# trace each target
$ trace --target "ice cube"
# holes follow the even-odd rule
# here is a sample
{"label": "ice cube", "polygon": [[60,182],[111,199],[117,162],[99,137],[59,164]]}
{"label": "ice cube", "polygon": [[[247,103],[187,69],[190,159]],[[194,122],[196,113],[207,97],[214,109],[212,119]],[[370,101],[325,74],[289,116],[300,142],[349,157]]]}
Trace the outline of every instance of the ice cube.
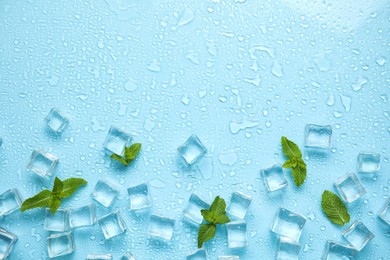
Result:
{"label": "ice cube", "polygon": [[365,194],[366,194],[366,191],[359,181],[357,177],[354,173],[349,173],[337,179],[334,184],[337,190],[341,196],[344,201],[348,203],[351,203],[355,201]]}
{"label": "ice cube", "polygon": [[105,239],[109,239],[125,232],[127,228],[125,223],[118,209],[115,210],[115,211],[104,216],[98,219],[98,223],[103,232]]}
{"label": "ice cube", "polygon": [[103,146],[109,154],[115,153],[113,154],[123,155],[125,147],[129,144],[131,140],[131,136],[127,133],[120,129],[113,126],[112,125],[107,136],[104,142]]}
{"label": "ice cube", "polygon": [[112,260],[112,255],[110,254],[88,254],[86,260]]}
{"label": "ice cube", "polygon": [[120,260],[136,260],[136,259],[131,252],[128,252],[126,253],[122,256]]}
{"label": "ice cube", "polygon": [[183,212],[184,216],[186,220],[189,220],[189,222],[197,226],[201,224],[203,220],[203,216],[201,214],[201,210],[204,209],[209,209],[210,205],[203,200],[195,194],[191,194],[187,206]]}
{"label": "ice cube", "polygon": [[328,240],[326,243],[324,252],[322,258],[322,260],[342,260],[353,259],[357,252],[351,245],[344,245],[340,243],[334,241]]}
{"label": "ice cube", "polygon": [[277,213],[274,221],[272,225],[270,230],[280,236],[283,236],[291,239],[299,243],[299,239],[306,221],[306,218],[299,214],[290,211],[284,208],[280,208]]}
{"label": "ice cube", "polygon": [[378,215],[383,221],[389,225],[390,225],[390,198],[388,199],[387,200],[385,204],[382,208]]}
{"label": "ice cube", "polygon": [[305,146],[309,147],[322,148],[331,148],[332,128],[330,125],[323,125],[307,124],[305,130]]}
{"label": "ice cube", "polygon": [[72,232],[67,232],[65,233],[53,234],[48,237],[47,240],[48,253],[50,258],[71,254],[74,250],[74,245],[73,236]]}
{"label": "ice cube", "polygon": [[161,240],[165,241],[169,241],[171,240],[173,236],[174,226],[175,220],[166,217],[162,217],[157,215],[152,215],[150,219],[149,228],[148,233],[150,237]]}
{"label": "ice cube", "polygon": [[179,153],[188,165],[192,165],[202,157],[206,154],[207,150],[205,146],[204,146],[196,135],[191,135],[186,142],[182,145],[178,147],[178,151]]}
{"label": "ice cube", "polygon": [[229,205],[227,208],[227,213],[231,216],[238,219],[244,219],[246,215],[247,211],[248,208],[251,203],[252,198],[250,196],[240,192],[233,192]]}
{"label": "ice cube", "polygon": [[234,256],[230,255],[232,256],[218,256],[218,260],[240,260],[240,257],[238,256]]}
{"label": "ice cube", "polygon": [[127,189],[130,199],[130,210],[138,210],[150,208],[152,206],[150,197],[149,192],[148,184],[147,183],[143,183],[134,187],[131,187]]}
{"label": "ice cube", "polygon": [[105,207],[110,207],[116,198],[119,192],[113,187],[114,185],[108,182],[101,180],[99,180],[96,185],[91,195],[91,197]]}
{"label": "ice cube", "polygon": [[48,231],[53,231],[62,232],[67,230],[68,228],[68,221],[69,219],[68,214],[68,210],[59,208],[56,212],[55,214],[52,214],[49,208],[46,208],[45,221],[44,225],[44,229]]}
{"label": "ice cube", "polygon": [[37,174],[42,177],[47,177],[45,178],[52,176],[57,165],[59,160],[56,156],[50,153],[46,152],[42,150],[34,150],[30,158],[30,160],[27,166],[27,168],[31,170]]}
{"label": "ice cube", "polygon": [[265,185],[269,193],[270,192],[271,192],[279,190],[284,188],[288,186],[288,183],[284,175],[283,170],[280,164],[275,164],[267,168],[261,170],[261,172],[263,179]]}
{"label": "ice cube", "polygon": [[246,222],[244,221],[234,221],[226,224],[228,243],[228,247],[231,248],[242,248],[247,246],[247,241]]}
{"label": "ice cube", "polygon": [[0,218],[3,216],[7,215],[19,209],[22,203],[22,200],[19,191],[14,188],[7,191],[0,195]]}
{"label": "ice cube", "polygon": [[12,251],[13,247],[17,240],[18,239],[17,236],[1,228],[0,229],[0,259],[7,259],[7,258],[10,254]]}
{"label": "ice cube", "polygon": [[276,258],[278,260],[298,260],[300,249],[300,245],[295,241],[289,238],[280,236],[278,242]]}
{"label": "ice cube", "polygon": [[364,224],[359,221],[355,220],[357,221],[353,222],[351,226],[342,232],[342,234],[345,238],[357,251],[361,251],[369,241],[375,237],[375,236]]}
{"label": "ice cube", "polygon": [[206,250],[202,248],[203,249],[199,249],[190,255],[188,255],[186,259],[189,260],[208,260],[208,258]]}
{"label": "ice cube", "polygon": [[91,204],[77,208],[69,210],[69,222],[70,228],[77,228],[81,227],[92,226],[94,225],[96,221],[95,208],[94,204]]}
{"label": "ice cube", "polygon": [[69,120],[64,116],[62,114],[58,109],[52,108],[49,113],[45,118],[45,121],[50,129],[56,133],[58,134],[62,132],[69,122]]}
{"label": "ice cube", "polygon": [[361,173],[374,173],[379,171],[380,169],[380,154],[374,153],[359,153],[358,158],[358,171]]}

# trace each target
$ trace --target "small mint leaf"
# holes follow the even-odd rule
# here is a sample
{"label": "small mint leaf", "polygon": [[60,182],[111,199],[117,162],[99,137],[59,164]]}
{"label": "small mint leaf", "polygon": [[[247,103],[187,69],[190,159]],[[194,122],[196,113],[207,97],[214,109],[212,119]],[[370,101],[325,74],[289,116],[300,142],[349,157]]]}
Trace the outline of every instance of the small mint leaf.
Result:
{"label": "small mint leaf", "polygon": [[204,219],[208,222],[213,223],[215,218],[215,214],[209,210],[205,209],[201,210],[201,213]]}
{"label": "small mint leaf", "polygon": [[21,212],[23,212],[30,209],[37,208],[43,208],[48,206],[51,198],[51,191],[50,191],[46,189],[40,192],[34,196],[25,200],[22,204],[21,207]]}
{"label": "small mint leaf", "polygon": [[292,173],[294,180],[294,181],[297,186],[301,186],[304,182],[306,178],[306,167],[301,167],[298,165],[297,167],[293,168],[292,169]]}
{"label": "small mint leaf", "polygon": [[203,245],[203,243],[211,239],[215,236],[216,230],[216,226],[213,224],[202,224],[198,232],[198,248],[201,248]]}
{"label": "small mint leaf", "polygon": [[290,159],[286,161],[285,161],[283,165],[281,166],[284,168],[293,168],[294,167],[293,164],[292,160]]}
{"label": "small mint leaf", "polygon": [[212,212],[215,212],[215,214],[217,217],[221,215],[225,215],[226,213],[226,205],[225,200],[217,196],[214,200],[209,210]]}
{"label": "small mint leaf", "polygon": [[128,165],[128,163],[124,158],[117,154],[112,154],[110,157],[110,158],[115,160],[121,163],[126,166]]}
{"label": "small mint leaf", "polygon": [[52,214],[54,215],[57,210],[60,206],[61,202],[61,199],[57,198],[59,197],[52,196],[49,202],[49,205],[48,205]]}
{"label": "small mint leaf", "polygon": [[63,187],[63,183],[60,179],[56,177],[54,183],[52,191],[52,193],[57,195],[62,191]]}
{"label": "small mint leaf", "polygon": [[322,209],[325,214],[332,223],[342,226],[349,222],[350,220],[350,216],[347,209],[345,205],[337,195],[330,191],[326,190],[325,190],[322,196],[322,202],[321,200]]}
{"label": "small mint leaf", "polygon": [[298,159],[302,157],[302,154],[297,144],[288,139],[284,136],[283,135],[281,139],[282,147],[283,151],[286,157],[291,158],[289,159],[294,158]]}
{"label": "small mint leaf", "polygon": [[65,198],[69,197],[80,187],[87,184],[87,181],[81,178],[70,178],[63,181],[63,188],[61,193],[60,194],[60,198]]}
{"label": "small mint leaf", "polygon": [[220,215],[222,216],[218,216],[213,224],[225,224],[230,222],[229,216],[228,218],[226,215]]}
{"label": "small mint leaf", "polygon": [[125,147],[125,155],[126,161],[130,162],[130,161],[134,160],[140,151],[142,146],[142,144],[140,143],[134,143],[129,147]]}

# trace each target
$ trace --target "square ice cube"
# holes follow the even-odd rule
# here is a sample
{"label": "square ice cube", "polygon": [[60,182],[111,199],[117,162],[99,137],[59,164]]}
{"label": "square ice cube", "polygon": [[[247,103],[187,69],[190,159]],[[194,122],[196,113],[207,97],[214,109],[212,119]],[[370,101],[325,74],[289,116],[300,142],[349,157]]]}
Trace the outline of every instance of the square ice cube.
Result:
{"label": "square ice cube", "polygon": [[124,153],[125,146],[129,144],[131,140],[131,136],[127,133],[120,129],[113,126],[112,125],[107,136],[104,142],[103,146],[109,154],[114,153],[119,155],[123,155]]}
{"label": "square ice cube", "polygon": [[247,242],[246,223],[245,221],[234,221],[226,224],[228,243],[228,247],[231,248],[242,248],[247,246]]}
{"label": "square ice cube", "polygon": [[71,254],[74,250],[74,245],[73,236],[72,232],[67,232],[65,233],[53,234],[48,237],[47,240],[48,253],[50,258]]}
{"label": "square ice cube", "polygon": [[95,224],[96,220],[95,208],[94,204],[90,204],[90,205],[83,206],[78,208],[72,209],[69,210],[69,222],[70,228],[76,228],[81,227],[92,226]]}
{"label": "square ice cube", "polygon": [[247,211],[248,208],[251,203],[252,198],[250,196],[240,192],[233,192],[229,205],[227,208],[227,212],[229,215],[238,219],[244,219],[246,215]]}
{"label": "square ice cube", "polygon": [[374,173],[379,171],[380,169],[380,154],[374,153],[359,153],[358,158],[358,171],[362,173]]}
{"label": "square ice cube", "polygon": [[0,259],[7,259],[7,258],[10,254],[13,248],[13,247],[17,240],[18,239],[17,236],[1,228],[0,229]]}
{"label": "square ice cube", "polygon": [[218,260],[240,260],[240,257],[238,256],[218,256]]}
{"label": "square ice cube", "polygon": [[51,212],[49,208],[46,208],[45,221],[44,225],[44,229],[48,231],[55,231],[62,232],[67,230],[68,228],[68,221],[69,219],[68,214],[68,210],[66,209],[58,209],[54,215]]}
{"label": "square ice cube", "polygon": [[375,236],[364,224],[359,221],[355,220],[357,221],[353,222],[351,226],[342,232],[342,234],[345,238],[357,251],[361,251],[369,241],[375,237]]}
{"label": "square ice cube", "polygon": [[161,240],[165,241],[169,241],[171,240],[173,236],[174,226],[175,220],[166,217],[162,217],[157,215],[152,215],[150,219],[149,228],[148,233],[150,237]]}
{"label": "square ice cube", "polygon": [[209,209],[210,205],[203,200],[195,194],[191,194],[187,206],[184,210],[183,213],[186,220],[189,220],[189,222],[197,226],[201,224],[203,220],[203,216],[201,214],[201,210],[204,209]]}
{"label": "square ice cube", "polygon": [[276,258],[278,260],[298,260],[300,249],[300,245],[295,241],[289,238],[280,236],[278,242]]}
{"label": "square ice cube", "polygon": [[387,200],[385,204],[382,208],[378,215],[383,221],[389,225],[390,225],[390,198],[388,199]]}
{"label": "square ice cube", "polygon": [[20,194],[18,190],[13,188],[7,191],[0,195],[0,217],[7,215],[19,209],[22,203],[22,200]]}
{"label": "square ice cube", "polygon": [[188,165],[192,165],[203,156],[207,151],[206,147],[204,146],[196,135],[191,135],[184,144],[178,147],[178,151],[179,153]]}
{"label": "square ice cube", "polygon": [[284,175],[283,170],[280,164],[275,164],[267,168],[261,170],[261,172],[263,179],[265,185],[269,193],[270,192],[271,192],[282,189],[288,186],[288,184],[287,180]]}
{"label": "square ice cube", "polygon": [[112,255],[110,254],[88,254],[86,260],[112,260]]}
{"label": "square ice cube", "polygon": [[148,184],[147,183],[143,183],[134,187],[131,187],[127,189],[130,199],[130,210],[139,210],[149,208],[152,206],[150,197],[149,192]]}
{"label": "square ice cube", "polygon": [[334,183],[334,185],[344,201],[348,203],[351,203],[355,201],[365,194],[366,194],[366,191],[359,181],[357,177],[354,173],[349,173],[337,179]]}
{"label": "square ice cube", "polygon": [[136,260],[134,256],[133,256],[131,252],[126,252],[128,253],[124,253],[126,254],[122,256],[120,260]]}
{"label": "square ice cube", "polygon": [[203,249],[199,249],[190,255],[188,255],[186,259],[189,260],[208,260],[208,258],[206,250],[202,248]]}
{"label": "square ice cube", "polygon": [[109,239],[125,232],[127,228],[125,223],[118,209],[115,210],[115,211],[104,216],[99,219],[98,218],[98,223],[103,232],[105,239]]}
{"label": "square ice cube", "polygon": [[330,125],[323,125],[307,124],[305,128],[305,146],[309,147],[322,148],[331,148],[332,128]]}
{"label": "square ice cube", "polygon": [[101,180],[99,180],[96,185],[91,195],[91,197],[105,207],[110,207],[117,196],[119,192],[113,187],[114,185],[105,181]]}
{"label": "square ice cube", "polygon": [[58,134],[62,132],[69,122],[69,120],[64,116],[62,114],[58,109],[52,108],[49,113],[45,118],[45,121],[50,129],[54,131],[54,132]]}
{"label": "square ice cube", "polygon": [[299,239],[306,221],[306,218],[299,214],[290,211],[284,208],[280,208],[277,213],[274,221],[272,225],[270,230],[274,233],[278,234],[279,236],[283,236],[291,239],[299,243]]}
{"label": "square ice cube", "polygon": [[46,152],[42,150],[34,150],[30,158],[30,160],[27,166],[27,168],[31,170],[37,174],[42,177],[50,177],[53,173],[58,163],[59,159],[58,157],[50,153]]}
{"label": "square ice cube", "polygon": [[324,252],[322,258],[322,260],[339,260],[354,259],[354,257],[357,252],[351,245],[344,245],[334,241],[328,240],[326,243]]}

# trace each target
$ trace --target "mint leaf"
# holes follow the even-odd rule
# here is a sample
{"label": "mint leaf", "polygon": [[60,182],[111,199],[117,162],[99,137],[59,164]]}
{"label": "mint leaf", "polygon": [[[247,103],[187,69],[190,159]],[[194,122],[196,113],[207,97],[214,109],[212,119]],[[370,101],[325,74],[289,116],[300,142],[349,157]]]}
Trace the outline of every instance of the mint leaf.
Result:
{"label": "mint leaf", "polygon": [[32,209],[35,208],[43,208],[48,206],[51,198],[51,191],[50,191],[46,189],[40,192],[34,196],[24,201],[21,206],[21,212],[23,212],[26,210]]}
{"label": "mint leaf", "polygon": [[283,135],[281,139],[282,147],[283,151],[286,156],[287,157],[291,159],[291,158],[295,158],[297,159],[302,157],[302,154],[297,144],[288,139],[284,136]]}
{"label": "mint leaf", "polygon": [[128,165],[128,163],[124,158],[117,154],[112,154],[110,157],[110,158],[115,160],[121,163],[126,166]]}
{"label": "mint leaf", "polygon": [[61,199],[57,198],[59,197],[52,196],[49,202],[49,205],[48,205],[52,214],[54,215],[57,210],[59,207],[61,203]]}
{"label": "mint leaf", "polygon": [[63,188],[61,193],[60,194],[60,198],[66,198],[71,196],[79,187],[87,184],[87,181],[81,178],[70,178],[63,181]]}
{"label": "mint leaf", "polygon": [[292,168],[292,173],[294,180],[294,181],[297,186],[301,186],[304,182],[306,178],[306,167],[301,167],[300,165],[296,166],[298,167]]}
{"label": "mint leaf", "polygon": [[63,187],[63,183],[60,179],[56,177],[54,183],[54,185],[52,191],[53,194],[57,195],[62,191]]}
{"label": "mint leaf", "polygon": [[350,216],[346,207],[339,197],[331,191],[325,190],[323,194],[322,195],[322,202],[321,200],[322,209],[325,214],[332,223],[342,226],[349,222],[350,220]]}
{"label": "mint leaf", "polygon": [[198,248],[201,248],[203,245],[203,243],[211,239],[215,236],[216,230],[216,225],[212,224],[202,224],[199,230],[198,235]]}
{"label": "mint leaf", "polygon": [[218,196],[214,199],[214,200],[211,206],[210,205],[210,210],[211,212],[215,212],[216,216],[222,215],[226,214],[226,204],[224,200]]}
{"label": "mint leaf", "polygon": [[125,155],[126,161],[130,162],[130,161],[134,160],[140,151],[142,146],[142,144],[140,143],[134,143],[129,147],[125,147]]}
{"label": "mint leaf", "polygon": [[209,211],[211,210],[204,209],[200,211],[202,212],[201,213],[204,219],[208,222],[213,223],[215,220],[215,216],[214,212]]}
{"label": "mint leaf", "polygon": [[220,215],[222,216],[218,216],[216,219],[214,224],[225,224],[230,222],[230,221],[229,217],[225,215]]}
{"label": "mint leaf", "polygon": [[294,166],[294,165],[291,159],[290,159],[286,161],[285,161],[283,165],[282,164],[282,168],[293,168]]}

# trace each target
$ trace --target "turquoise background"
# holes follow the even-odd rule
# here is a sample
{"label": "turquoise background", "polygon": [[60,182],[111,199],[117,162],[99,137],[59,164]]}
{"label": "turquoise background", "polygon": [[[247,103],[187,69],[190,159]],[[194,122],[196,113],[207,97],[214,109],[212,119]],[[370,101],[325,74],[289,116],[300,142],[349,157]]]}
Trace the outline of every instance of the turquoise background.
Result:
{"label": "turquoise background", "polygon": [[[301,237],[300,259],[320,259],[327,239],[345,242],[340,232],[345,229],[331,224],[322,213],[320,206],[321,195],[324,189],[334,190],[333,181],[348,172],[356,172],[356,159],[360,150],[381,153],[381,172],[374,178],[360,178],[368,193],[356,203],[348,206],[352,221],[360,219],[376,236],[355,259],[390,259],[390,229],[376,217],[389,195],[389,135],[390,131],[389,92],[389,23],[390,5],[388,1],[307,1],[281,0],[273,1],[233,0],[185,1],[92,0],[88,1],[2,0],[0,6],[0,134],[4,138],[0,154],[0,193],[16,186],[26,199],[52,183],[42,181],[25,168],[33,149],[42,148],[60,157],[60,162],[55,175],[62,179],[82,176],[89,184],[63,203],[63,207],[76,207],[92,202],[90,195],[98,179],[110,179],[120,186],[120,196],[110,210],[98,206],[98,217],[119,207],[128,227],[127,234],[106,241],[99,227],[75,231],[76,252],[62,259],[84,259],[88,253],[112,253],[116,260],[128,249],[139,259],[183,259],[195,250],[197,231],[182,221],[182,212],[192,192],[211,200],[218,194],[228,201],[232,191],[241,191],[254,197],[247,216],[249,244],[245,250],[237,251],[228,249],[225,227],[218,228],[216,239],[206,244],[210,259],[217,259],[218,255],[239,254],[242,259],[274,259],[277,240],[268,230],[279,207],[284,207],[309,217]],[[301,188],[296,188],[288,172],[289,187],[280,196],[271,196],[266,192],[259,170],[283,159],[279,137],[285,135],[303,147],[305,123],[329,124],[333,126],[333,149],[326,154],[304,152],[308,170],[307,180]],[[50,233],[43,230],[44,210],[37,209],[24,213],[15,213],[0,220],[0,226],[19,236],[10,259],[47,259],[45,239]],[[147,238],[149,215],[130,214],[126,188],[146,181],[150,183],[153,202],[152,212],[176,219],[173,242],[167,245],[156,243]],[[120,126],[132,134],[134,141],[143,143],[142,153],[130,167],[123,168],[105,156],[102,145],[110,125]],[[184,171],[178,167],[176,149],[192,134],[196,134],[209,150],[200,170]],[[59,138],[48,131],[43,120],[52,107],[57,107],[69,116],[70,124]]]}

